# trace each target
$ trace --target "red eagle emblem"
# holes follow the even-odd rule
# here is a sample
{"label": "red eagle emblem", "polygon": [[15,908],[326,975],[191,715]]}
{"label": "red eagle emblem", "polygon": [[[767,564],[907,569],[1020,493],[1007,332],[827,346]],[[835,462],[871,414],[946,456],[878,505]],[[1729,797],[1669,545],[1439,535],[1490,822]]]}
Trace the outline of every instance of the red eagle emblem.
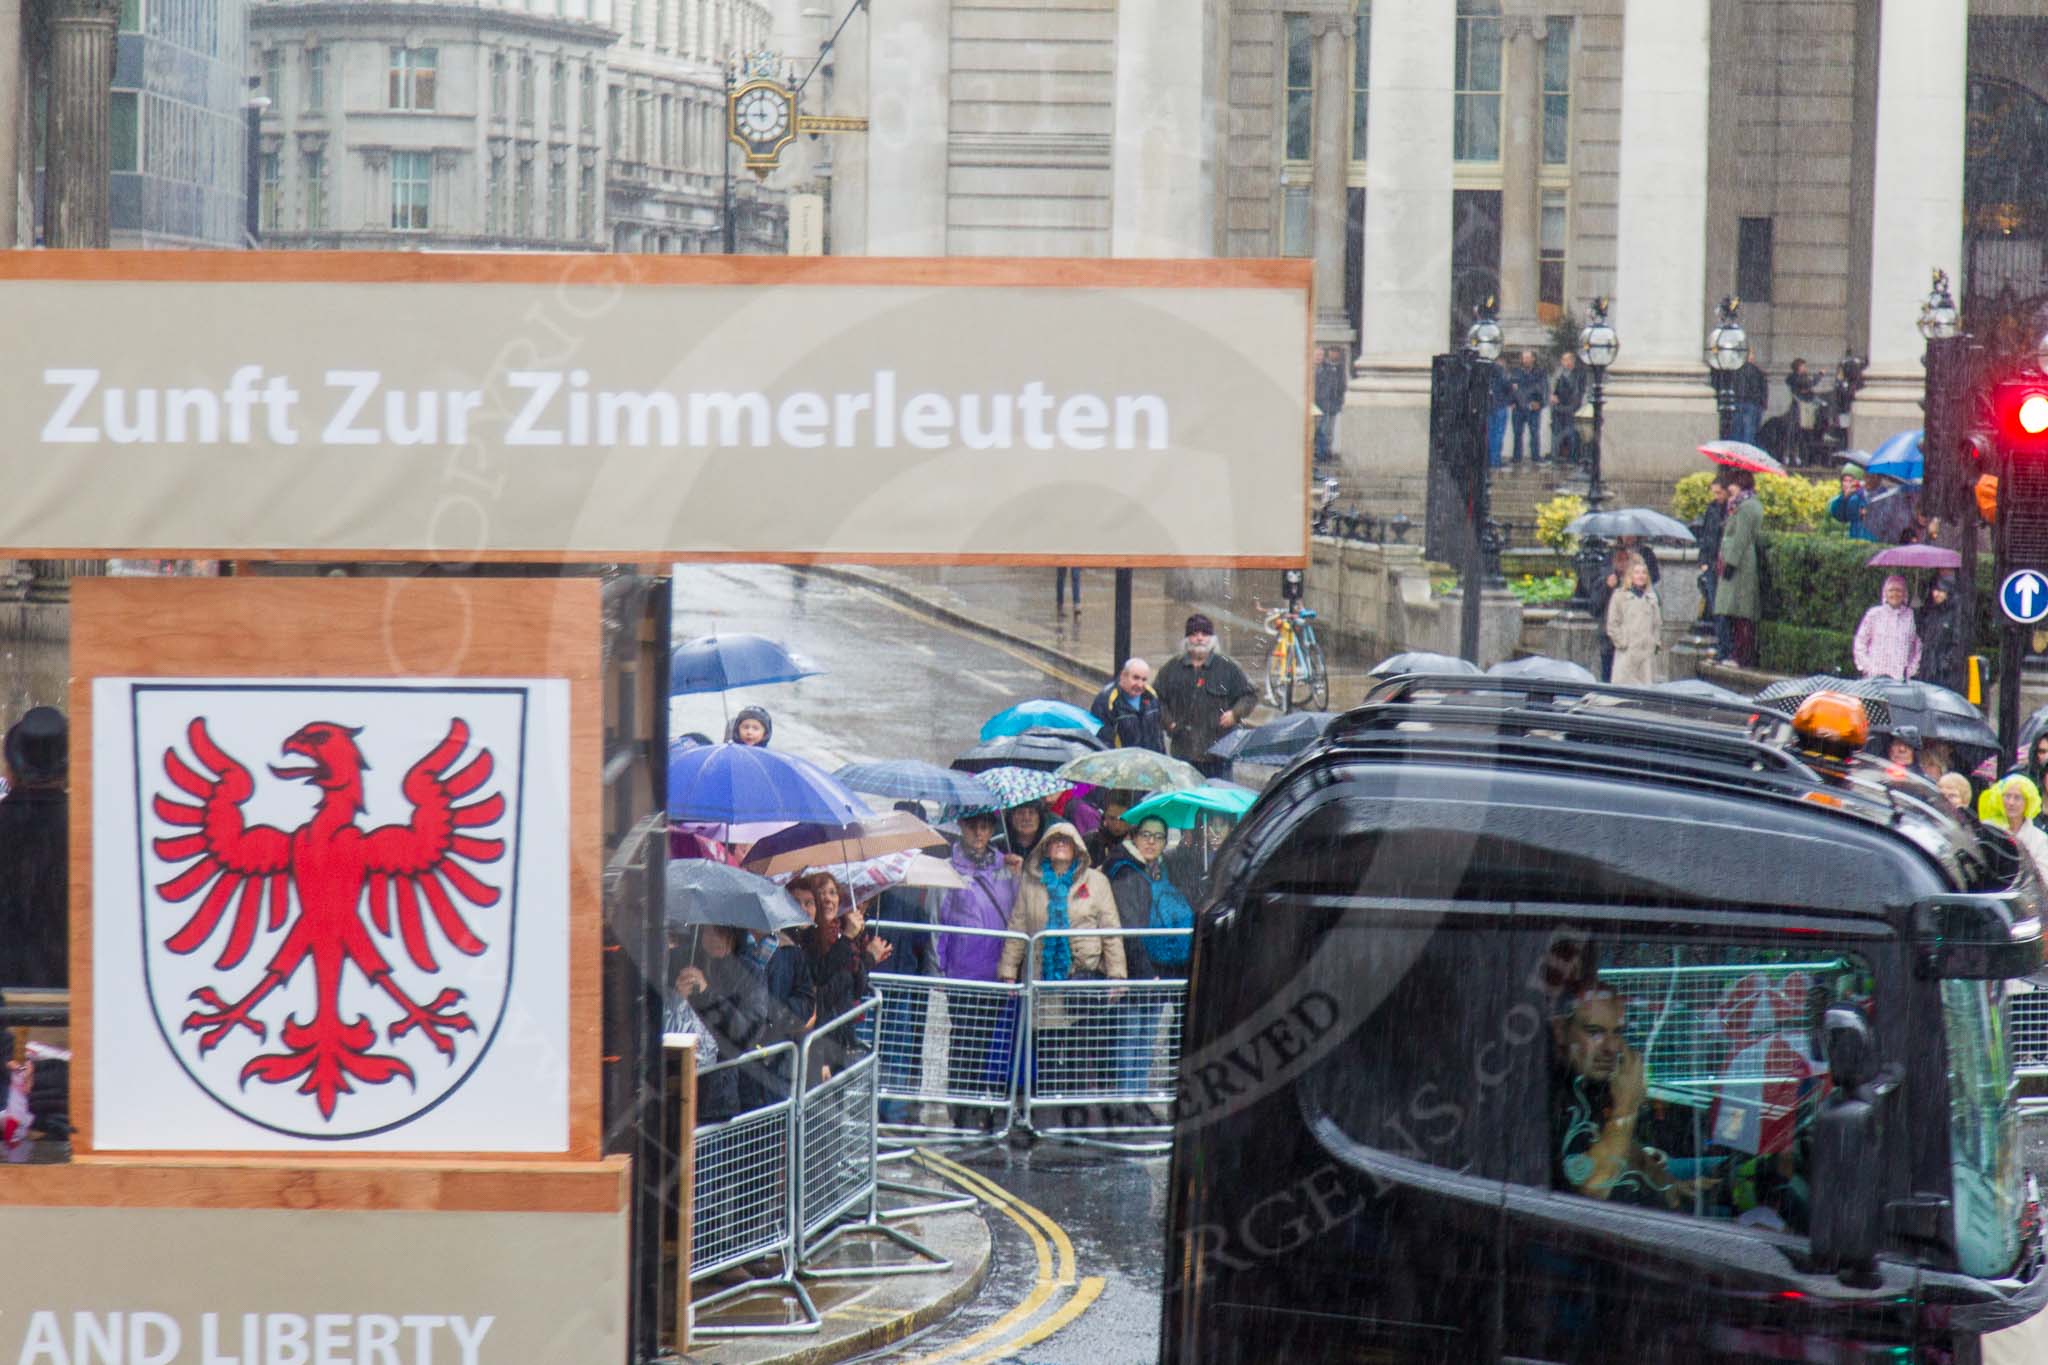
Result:
{"label": "red eagle emblem", "polygon": [[165,776],[189,801],[156,794],[151,803],[156,817],[180,831],[153,840],[158,858],[190,865],[155,888],[168,904],[198,901],[189,918],[162,946],[186,956],[207,947],[231,918],[214,967],[231,971],[248,956],[267,911],[267,932],[285,931],[256,985],[231,1004],[209,986],[190,993],[199,1006],[182,1021],[183,1032],[198,1032],[202,1057],[240,1027],[267,1041],[268,1029],[252,1012],[311,964],[314,1008],[309,1020],[292,1013],[278,1028],[281,1050],[259,1053],[241,1068],[240,1083],[298,1084],[330,1121],[342,1094],[414,1074],[404,1059],[379,1050],[376,1026],[343,1006],[344,971],[351,966],[400,1011],[385,1035],[389,1044],[415,1029],[453,1064],[459,1033],[475,1032],[460,990],[447,988],[423,1005],[401,988],[378,940],[400,939],[413,965],[426,974],[441,972],[424,923],[429,913],[448,944],[471,957],[486,951],[464,909],[494,907],[502,893],[461,860],[487,867],[504,857],[504,841],[473,833],[501,819],[507,803],[496,791],[477,796],[492,779],[494,762],[487,748],[462,763],[471,732],[462,718],[451,721],[445,738],[406,772],[401,791],[414,807],[409,822],[363,829],[365,759],[355,741],[361,730],[326,721],[306,724],[284,741],[281,751],[307,760],[298,766],[269,766],[278,779],[306,782],[321,793],[313,817],[292,831],[245,823],[243,808],[255,789],[249,770],[215,745],[203,716],[190,721],[187,737],[198,771],[170,748],[163,755]]}

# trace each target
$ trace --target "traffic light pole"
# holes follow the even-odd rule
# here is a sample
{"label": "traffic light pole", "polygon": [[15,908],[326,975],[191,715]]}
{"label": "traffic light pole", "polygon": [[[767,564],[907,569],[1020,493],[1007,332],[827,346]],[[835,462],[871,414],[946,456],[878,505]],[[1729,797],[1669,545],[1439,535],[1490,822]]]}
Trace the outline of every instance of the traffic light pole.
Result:
{"label": "traffic light pole", "polygon": [[[1998,768],[2002,770],[2011,763],[2018,744],[2021,719],[2021,682],[2023,659],[2030,641],[2030,629],[2005,620],[2001,608],[2000,650],[1998,672],[1998,704],[1997,729],[2000,745]],[[1998,476],[2001,501],[1993,529],[1996,565],[2001,576],[2007,572],[2009,563],[2008,529],[2012,521],[2009,504],[2013,488],[2011,476],[2012,453],[1999,442]],[[1974,598],[1965,599],[1965,613],[1975,612]]]}

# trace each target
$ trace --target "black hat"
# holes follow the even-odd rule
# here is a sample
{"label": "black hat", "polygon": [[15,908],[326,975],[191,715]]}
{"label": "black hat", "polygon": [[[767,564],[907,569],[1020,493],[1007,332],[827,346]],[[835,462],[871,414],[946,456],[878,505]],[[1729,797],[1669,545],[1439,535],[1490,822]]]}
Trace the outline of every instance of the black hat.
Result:
{"label": "black hat", "polygon": [[68,724],[63,713],[52,707],[38,706],[30,710],[7,732],[4,743],[4,760],[21,783],[50,780],[62,776],[68,769]]}
{"label": "black hat", "polygon": [[1213,636],[1216,632],[1213,623],[1209,617],[1200,613],[1194,613],[1187,618],[1184,629],[1184,635],[1189,636],[1200,634]]}

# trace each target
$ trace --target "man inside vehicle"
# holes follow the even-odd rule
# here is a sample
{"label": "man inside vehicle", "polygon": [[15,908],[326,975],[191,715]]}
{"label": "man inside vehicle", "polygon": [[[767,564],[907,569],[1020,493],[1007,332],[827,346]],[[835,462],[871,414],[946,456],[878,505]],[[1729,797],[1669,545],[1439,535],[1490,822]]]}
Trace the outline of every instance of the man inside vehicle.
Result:
{"label": "man inside vehicle", "polygon": [[1624,1031],[1628,1000],[1612,988],[1595,982],[1568,994],[1553,1024],[1558,1059],[1552,1097],[1553,1185],[1588,1197],[1640,1206],[1677,1210],[1690,1207],[1696,1194],[1715,1183],[1711,1180],[1681,1181],[1673,1177],[1662,1153],[1644,1143],[1640,1134],[1647,1125],[1647,1078],[1642,1056],[1629,1046]]}

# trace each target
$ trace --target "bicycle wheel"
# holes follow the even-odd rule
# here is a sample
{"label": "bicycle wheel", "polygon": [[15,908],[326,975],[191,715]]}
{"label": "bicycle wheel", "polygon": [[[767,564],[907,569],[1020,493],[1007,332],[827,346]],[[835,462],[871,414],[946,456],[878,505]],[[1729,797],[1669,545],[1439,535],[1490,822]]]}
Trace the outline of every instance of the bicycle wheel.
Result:
{"label": "bicycle wheel", "polygon": [[1304,679],[1309,710],[1322,711],[1329,709],[1329,679],[1325,659],[1318,640],[1311,636],[1302,647],[1305,659]]}
{"label": "bicycle wheel", "polygon": [[1293,698],[1298,675],[1296,660],[1298,656],[1293,640],[1288,635],[1281,635],[1268,652],[1265,680],[1265,699],[1268,705],[1286,714],[1293,709]]}

